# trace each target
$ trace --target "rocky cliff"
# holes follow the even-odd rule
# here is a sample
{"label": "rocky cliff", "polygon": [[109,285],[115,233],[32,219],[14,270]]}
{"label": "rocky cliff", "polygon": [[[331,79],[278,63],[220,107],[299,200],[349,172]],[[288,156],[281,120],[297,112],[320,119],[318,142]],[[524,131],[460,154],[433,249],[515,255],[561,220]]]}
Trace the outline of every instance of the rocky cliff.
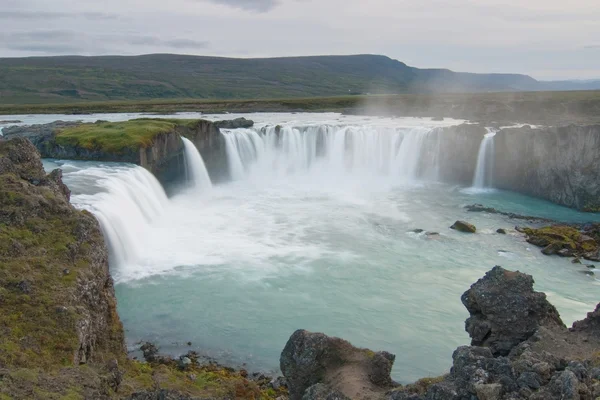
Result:
{"label": "rocky cliff", "polygon": [[556,310],[546,299],[545,294],[533,291],[533,278],[520,272],[514,272],[495,267],[463,294],[462,300],[470,314],[464,327],[472,339],[472,345],[458,347],[452,356],[452,367],[447,375],[436,378],[425,378],[413,384],[402,386],[392,382],[389,375],[395,357],[387,352],[376,353],[354,347],[345,341],[299,330],[292,335],[281,355],[281,368],[288,382],[291,399],[314,400],[380,399],[391,400],[576,400],[597,399],[600,394],[600,337],[597,330],[600,325],[600,305],[582,321],[576,322],[570,330],[565,327]]}
{"label": "rocky cliff", "polygon": [[[562,205],[587,211],[600,212],[600,125],[583,126],[572,125],[561,127],[544,127],[534,128],[528,127],[500,129],[494,136],[493,187],[508,190],[543,199]],[[463,124],[459,126],[437,129],[428,136],[421,165],[422,171],[427,171],[427,165],[438,165],[437,174],[430,174],[445,182],[452,182],[467,186],[471,185],[475,174],[479,147],[487,131],[480,125]]]}
{"label": "rocky cliff", "polygon": [[584,126],[571,125],[563,127],[540,128],[534,129],[527,127],[501,130],[495,137],[495,159],[494,186],[541,198],[567,206],[590,211],[600,211],[600,125]]}
{"label": "rocky cliff", "polygon": [[[117,312],[112,279],[109,273],[107,249],[97,221],[91,214],[75,210],[69,203],[69,189],[62,183],[60,169],[45,175],[38,152],[28,139],[18,139],[0,142],[0,369],[17,370],[35,368],[35,375],[55,370],[57,366],[74,367],[84,364],[105,366],[108,362],[117,365],[125,359],[124,334]],[[9,373],[3,383],[30,384]],[[18,391],[14,398],[29,398]]]}
{"label": "rocky cliff", "polygon": [[[58,121],[48,124],[11,127],[3,129],[4,139],[10,139],[21,137],[27,138],[33,143],[44,158],[121,162],[137,164],[149,170],[165,185],[185,177],[185,162],[181,135],[191,140],[200,152],[213,182],[229,179],[229,170],[224,139],[220,133],[219,129],[232,129],[253,126],[253,121],[242,118],[233,120],[212,122],[204,120],[143,119],[120,123],[109,123],[105,121],[83,125],[79,122],[66,122]],[[108,147],[94,138],[88,143],[81,140],[64,140],[60,135],[64,130],[85,127],[80,136],[95,135],[99,138],[112,133],[117,127],[123,137],[132,136],[130,141],[123,141],[119,147]],[[166,124],[162,131],[151,132],[149,127],[142,125],[153,122]],[[147,131],[148,139],[141,143],[133,142],[139,135],[138,130]],[[72,135],[71,139],[77,135]]]}

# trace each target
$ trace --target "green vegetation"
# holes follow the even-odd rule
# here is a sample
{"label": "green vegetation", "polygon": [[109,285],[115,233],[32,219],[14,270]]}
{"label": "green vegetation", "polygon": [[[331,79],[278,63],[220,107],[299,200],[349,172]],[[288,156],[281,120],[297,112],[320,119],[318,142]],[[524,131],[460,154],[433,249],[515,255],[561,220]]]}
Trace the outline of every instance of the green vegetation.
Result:
{"label": "green vegetation", "polygon": [[74,114],[128,112],[142,112],[164,114],[179,112],[221,113],[226,112],[338,112],[417,117],[442,117],[483,121],[504,121],[540,124],[600,123],[600,91],[580,91],[578,92],[461,93],[449,94],[418,94],[351,96],[244,100],[163,99],[165,100],[83,102],[58,104],[46,104],[0,105],[0,115],[57,113]]}
{"label": "green vegetation", "polygon": [[0,59],[0,93],[4,103],[18,104],[35,103],[62,103],[78,101],[136,100],[188,98],[199,99],[256,99],[294,97],[334,96],[373,93],[474,92],[480,91],[537,90],[546,86],[528,76],[508,74],[476,74],[456,73],[446,70],[418,69],[384,56],[370,55],[298,57],[263,59],[239,59],[160,54],[128,57],[109,56],[99,57],[45,57]]}
{"label": "green vegetation", "polygon": [[529,242],[537,246],[547,248],[549,253],[552,248],[554,252],[563,249],[569,250],[573,254],[579,253],[584,254],[598,250],[598,244],[595,239],[581,234],[579,230],[573,227],[564,225],[553,225],[537,229],[531,228],[524,228],[523,231],[527,236]]}
{"label": "green vegetation", "polygon": [[174,132],[177,126],[189,127],[198,122],[197,120],[154,119],[139,119],[121,122],[104,122],[84,124],[66,128],[58,132],[56,138],[57,145],[79,147],[91,150],[97,149],[107,152],[121,154],[128,150],[134,150],[150,146],[157,135]]}

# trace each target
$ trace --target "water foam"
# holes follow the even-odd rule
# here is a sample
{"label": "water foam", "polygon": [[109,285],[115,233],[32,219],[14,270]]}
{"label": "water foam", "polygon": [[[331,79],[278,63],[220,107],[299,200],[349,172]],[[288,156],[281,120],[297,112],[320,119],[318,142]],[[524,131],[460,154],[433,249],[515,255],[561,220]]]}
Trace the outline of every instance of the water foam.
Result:
{"label": "water foam", "polygon": [[209,192],[212,188],[212,183],[203,160],[198,150],[190,140],[184,137],[182,137],[184,148],[186,164],[186,173],[189,184],[193,189],[204,192]]}
{"label": "water foam", "polygon": [[254,177],[271,178],[304,174],[317,171],[320,175],[339,176],[356,175],[387,176],[399,181],[408,182],[417,180],[421,175],[424,162],[422,155],[427,138],[433,129],[428,127],[390,128],[363,126],[340,126],[326,125],[308,126],[279,125],[252,129],[224,130],[222,133],[225,139],[231,176],[234,181]]}

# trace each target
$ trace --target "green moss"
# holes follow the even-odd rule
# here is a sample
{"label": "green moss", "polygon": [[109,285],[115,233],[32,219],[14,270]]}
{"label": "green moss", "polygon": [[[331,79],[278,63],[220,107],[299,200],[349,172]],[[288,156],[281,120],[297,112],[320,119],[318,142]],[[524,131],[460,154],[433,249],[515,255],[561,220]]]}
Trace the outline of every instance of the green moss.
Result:
{"label": "green moss", "polygon": [[539,246],[544,247],[552,245],[560,249],[567,249],[583,253],[594,251],[598,248],[598,244],[593,240],[584,240],[582,235],[579,230],[573,227],[564,225],[554,225],[537,229],[531,228],[526,228],[522,231],[527,234],[529,242]]}
{"label": "green moss", "polygon": [[60,397],[60,400],[82,400],[85,398],[80,393],[73,389],[69,389],[66,394]]}
{"label": "green moss", "polygon": [[[89,123],[63,129],[57,133],[56,140],[57,144],[64,146],[69,146],[80,147],[86,149],[121,154],[149,146],[157,135],[173,132],[175,128],[178,124],[177,120],[145,119],[139,119],[130,121],[118,122]],[[192,122],[184,120],[185,125]]]}

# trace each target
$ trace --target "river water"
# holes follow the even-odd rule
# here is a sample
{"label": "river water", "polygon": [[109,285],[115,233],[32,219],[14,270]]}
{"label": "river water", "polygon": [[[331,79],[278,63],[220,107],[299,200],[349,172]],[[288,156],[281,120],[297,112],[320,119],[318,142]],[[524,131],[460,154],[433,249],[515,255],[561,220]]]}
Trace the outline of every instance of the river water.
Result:
{"label": "river water", "polygon": [[[495,234],[497,228],[513,229],[515,222],[498,215],[465,212],[465,204],[480,203],[506,211],[570,221],[584,221],[599,218],[511,192],[472,190],[435,181],[435,156],[421,154],[422,142],[436,127],[460,123],[455,121],[345,117],[334,114],[260,114],[247,116],[257,122],[255,130],[224,131],[233,181],[211,187],[190,184],[169,199],[153,176],[135,165],[46,160],[46,168],[63,167],[66,181],[73,191],[72,203],[97,214],[110,244],[111,268],[116,284],[119,310],[130,346],[143,339],[157,342],[163,351],[179,353],[191,348],[235,366],[246,363],[250,370],[277,371],[280,352],[293,331],[300,328],[345,338],[358,346],[388,351],[397,355],[392,377],[404,383],[426,376],[437,376],[449,370],[453,349],[470,341],[463,328],[467,315],[459,296],[496,264],[534,275],[537,290],[545,291],[567,324],[581,318],[597,304],[600,281],[581,273],[586,267],[574,265],[567,259],[544,256],[515,233]],[[465,219],[477,225],[478,233],[471,236],[448,229],[456,219]],[[134,114],[85,116],[87,120],[133,118]],[[22,116],[30,122],[61,119],[65,116]],[[226,119],[235,115],[203,116],[212,119]],[[440,234],[413,233],[416,228]]]}

